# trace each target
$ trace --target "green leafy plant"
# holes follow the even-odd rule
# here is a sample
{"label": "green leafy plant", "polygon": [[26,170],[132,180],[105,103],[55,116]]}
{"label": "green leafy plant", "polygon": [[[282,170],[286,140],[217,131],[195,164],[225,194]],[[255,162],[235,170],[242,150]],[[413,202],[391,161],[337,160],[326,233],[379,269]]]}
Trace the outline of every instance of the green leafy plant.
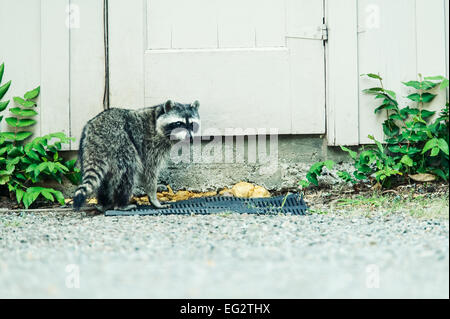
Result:
{"label": "green leafy plant", "polygon": [[333,169],[335,162],[330,160],[322,162],[318,162],[312,165],[308,172],[307,171],[306,179],[300,181],[299,183],[303,188],[307,188],[308,187],[312,184],[316,186],[320,186],[319,185],[318,177],[322,175],[323,171],[324,166],[325,167],[329,170]]}
{"label": "green leafy plant", "polygon": [[[63,144],[69,144],[73,139],[60,132],[54,133],[28,140],[33,134],[29,129],[36,124],[35,116],[37,115],[35,99],[39,96],[40,86],[26,93],[23,97],[13,97],[16,106],[9,109],[13,116],[4,118],[10,129],[4,132],[0,132],[0,187],[7,187],[10,194],[14,194],[17,202],[27,208],[40,197],[45,200],[52,202],[57,201],[61,204],[65,203],[62,193],[52,188],[37,186],[42,182],[51,179],[61,183],[64,177],[76,185],[80,180],[79,170],[75,166],[75,160],[66,161],[59,155]],[[0,87],[0,100],[5,95],[11,81]],[[0,112],[4,112],[10,100],[0,103]],[[3,73],[4,66],[3,63],[0,68],[0,84]],[[0,115],[0,124],[4,117]]]}
{"label": "green leafy plant", "polygon": [[[406,97],[411,101],[409,105],[401,107],[395,92],[384,88],[382,76],[375,74],[367,74],[368,77],[377,80],[381,85],[362,91],[373,96],[382,103],[375,108],[375,113],[384,112],[385,120],[382,125],[385,138],[383,143],[370,136],[368,137],[374,142],[375,146],[363,146],[358,153],[345,147],[340,147],[343,151],[347,152],[354,162],[354,170],[352,174],[342,171],[337,174],[344,181],[356,184],[362,181],[373,181],[383,187],[389,187],[395,182],[400,181],[419,174],[426,174],[448,181],[449,177],[449,110],[448,101],[437,117],[434,111],[427,110],[427,106],[436,98],[439,89],[444,91],[449,85],[449,80],[441,76],[423,78],[419,73],[418,80],[402,83],[407,87],[416,90]],[[311,180],[307,177],[308,181],[317,186],[317,168],[323,163],[316,163],[311,167],[313,175]],[[310,186],[304,180],[298,183],[303,187]]]}

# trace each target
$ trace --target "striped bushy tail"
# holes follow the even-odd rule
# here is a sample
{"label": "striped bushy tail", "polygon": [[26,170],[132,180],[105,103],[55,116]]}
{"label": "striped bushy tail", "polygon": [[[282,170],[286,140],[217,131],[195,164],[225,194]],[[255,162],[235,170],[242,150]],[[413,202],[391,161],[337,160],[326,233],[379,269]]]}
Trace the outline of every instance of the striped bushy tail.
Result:
{"label": "striped bushy tail", "polygon": [[84,203],[87,197],[96,191],[99,187],[101,183],[103,177],[102,170],[95,168],[88,168],[83,174],[82,183],[80,184],[75,192],[73,203],[73,208],[78,211]]}

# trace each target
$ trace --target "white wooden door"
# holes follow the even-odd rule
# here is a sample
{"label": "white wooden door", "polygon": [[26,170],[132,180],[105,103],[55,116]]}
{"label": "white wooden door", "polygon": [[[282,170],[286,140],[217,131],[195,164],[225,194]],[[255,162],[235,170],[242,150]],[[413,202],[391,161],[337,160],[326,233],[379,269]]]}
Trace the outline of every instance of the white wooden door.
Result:
{"label": "white wooden door", "polygon": [[197,99],[201,102],[202,128],[278,128],[280,134],[325,134],[325,83],[324,50],[321,27],[323,23],[324,11],[323,1],[309,0],[109,0],[110,97],[112,107],[137,108],[161,103],[169,98],[182,102],[190,102]]}

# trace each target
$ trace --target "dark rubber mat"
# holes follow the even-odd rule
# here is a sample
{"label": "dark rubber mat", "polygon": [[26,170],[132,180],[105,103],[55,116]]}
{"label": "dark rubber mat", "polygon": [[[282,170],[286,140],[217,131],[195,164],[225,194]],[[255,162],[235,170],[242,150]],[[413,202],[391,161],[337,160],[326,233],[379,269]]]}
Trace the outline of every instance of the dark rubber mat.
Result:
{"label": "dark rubber mat", "polygon": [[305,215],[308,208],[302,197],[298,194],[288,194],[290,195],[269,198],[247,199],[231,197],[210,197],[198,198],[171,203],[169,208],[161,209],[156,209],[151,206],[138,206],[137,209],[128,211],[110,210],[105,212],[105,216],[119,216],[142,215],[158,215],[173,214],[184,215],[199,214],[204,215],[209,214],[231,212],[237,213],[258,214],[282,214]]}

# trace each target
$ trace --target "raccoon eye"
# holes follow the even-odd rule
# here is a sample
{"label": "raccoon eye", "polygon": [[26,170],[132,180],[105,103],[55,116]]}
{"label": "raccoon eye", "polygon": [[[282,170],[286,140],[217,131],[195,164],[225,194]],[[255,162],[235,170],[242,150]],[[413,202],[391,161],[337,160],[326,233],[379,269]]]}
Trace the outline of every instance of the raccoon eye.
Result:
{"label": "raccoon eye", "polygon": [[181,126],[185,124],[184,123],[180,121],[179,121],[175,123],[177,126]]}

